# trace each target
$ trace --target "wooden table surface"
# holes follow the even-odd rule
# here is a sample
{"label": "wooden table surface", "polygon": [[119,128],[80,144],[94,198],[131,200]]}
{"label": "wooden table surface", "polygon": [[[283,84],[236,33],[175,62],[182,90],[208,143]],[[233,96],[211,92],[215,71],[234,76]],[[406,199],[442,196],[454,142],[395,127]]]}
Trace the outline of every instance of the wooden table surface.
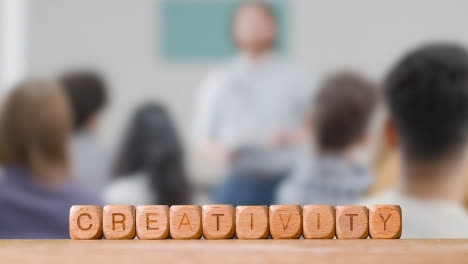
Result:
{"label": "wooden table surface", "polygon": [[390,263],[394,264],[411,263],[468,263],[468,240],[374,240],[370,239],[362,240],[268,240],[192,240],[186,241],[174,240],[146,241],[140,240],[129,240],[125,241],[109,240],[80,241],[74,240],[0,240],[0,263],[81,263],[132,263],[136,264],[147,263],[214,263],[218,264],[235,263],[342,263],[350,264],[355,263]]}

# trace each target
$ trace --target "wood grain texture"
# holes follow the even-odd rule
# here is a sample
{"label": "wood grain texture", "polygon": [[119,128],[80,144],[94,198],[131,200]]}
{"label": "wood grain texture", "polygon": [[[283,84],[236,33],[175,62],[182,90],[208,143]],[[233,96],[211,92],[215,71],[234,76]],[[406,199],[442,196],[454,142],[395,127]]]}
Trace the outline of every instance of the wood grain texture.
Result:
{"label": "wood grain texture", "polygon": [[203,236],[207,239],[230,239],[234,237],[236,231],[235,218],[235,210],[233,205],[204,205],[202,209],[202,216]]}
{"label": "wood grain texture", "polygon": [[402,214],[400,206],[396,205],[373,205],[369,207],[369,234],[371,238],[376,239],[397,239],[401,237],[402,229]]}
{"label": "wood grain texture", "polygon": [[103,211],[102,207],[98,206],[90,205],[75,205],[70,208],[69,219],[69,230],[70,238],[75,239],[100,239],[102,236],[102,227]]}
{"label": "wood grain texture", "polygon": [[94,263],[98,264],[109,263],[113,264],[134,263],[169,263],[173,264],[186,263],[202,264],[261,263],[295,263],[334,264],[338,263],[355,264],[389,264],[400,263],[411,264],[434,263],[446,263],[465,264],[468,258],[468,240],[406,240],[384,239],[344,240],[334,239],[312,240],[308,239],[294,240],[271,240],[121,240],[0,240],[0,258],[2,263],[73,264]]}
{"label": "wood grain texture", "polygon": [[269,234],[269,208],[266,206],[237,206],[236,211],[236,235],[238,239],[263,239],[268,238]]}
{"label": "wood grain texture", "polygon": [[169,207],[166,205],[146,205],[144,206],[138,206],[136,209],[136,231],[138,239],[166,239],[169,235]]}
{"label": "wood grain texture", "polygon": [[300,205],[272,205],[269,210],[270,232],[271,236],[275,239],[296,239],[302,236],[302,209]]}
{"label": "wood grain texture", "polygon": [[336,237],[340,239],[363,239],[368,237],[369,224],[368,223],[368,211],[367,207],[363,206],[336,206]]}
{"label": "wood grain texture", "polygon": [[170,233],[172,238],[177,239],[197,239],[201,238],[202,234],[202,210],[200,206],[196,205],[175,205],[170,207]]}
{"label": "wood grain texture", "polygon": [[135,236],[135,207],[132,205],[106,205],[103,210],[103,234],[106,239],[133,239]]}
{"label": "wood grain texture", "polygon": [[327,205],[305,205],[303,208],[303,234],[304,238],[313,239],[329,239],[334,238],[335,234],[335,210],[333,206]]}

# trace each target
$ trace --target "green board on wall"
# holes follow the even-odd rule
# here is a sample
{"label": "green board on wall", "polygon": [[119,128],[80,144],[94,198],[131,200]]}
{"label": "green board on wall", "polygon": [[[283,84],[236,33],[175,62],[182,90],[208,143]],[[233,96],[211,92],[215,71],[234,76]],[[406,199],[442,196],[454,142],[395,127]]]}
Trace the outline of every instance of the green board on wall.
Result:
{"label": "green board on wall", "polygon": [[[231,20],[236,7],[241,3],[239,0],[164,0],[160,2],[161,17],[161,27],[160,46],[163,59],[175,61],[213,60],[226,58],[233,55],[234,49],[231,37]],[[277,0],[273,1],[268,1],[274,9],[277,16],[279,29],[279,36],[277,46],[280,53],[286,54],[288,49],[288,37],[287,35],[289,3],[287,0]]]}

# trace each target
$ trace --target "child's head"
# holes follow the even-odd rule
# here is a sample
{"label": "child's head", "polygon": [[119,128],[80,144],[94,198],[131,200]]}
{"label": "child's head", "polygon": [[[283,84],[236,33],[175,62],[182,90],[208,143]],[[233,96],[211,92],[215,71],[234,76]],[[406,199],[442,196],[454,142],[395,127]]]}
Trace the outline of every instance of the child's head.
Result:
{"label": "child's head", "polygon": [[313,104],[312,115],[313,118],[312,123],[317,149],[320,152],[325,152],[340,153],[344,152],[364,139],[368,125],[370,119],[377,102],[376,88],[374,84],[357,74],[350,72],[341,72],[332,75],[325,79],[321,84]]}
{"label": "child's head", "polygon": [[449,44],[432,44],[412,51],[399,61],[389,74],[385,83],[385,95],[391,115],[391,123],[395,130],[405,158],[412,161],[432,162],[449,158],[464,149],[467,144],[468,126],[468,52],[460,46]]}
{"label": "child's head", "polygon": [[4,103],[0,118],[0,164],[7,166],[15,166],[25,168],[31,172],[34,176],[46,180],[55,180],[64,178],[68,165],[67,145],[71,128],[71,116],[68,102],[63,90],[57,83],[40,80],[31,80],[20,84],[12,90]]}

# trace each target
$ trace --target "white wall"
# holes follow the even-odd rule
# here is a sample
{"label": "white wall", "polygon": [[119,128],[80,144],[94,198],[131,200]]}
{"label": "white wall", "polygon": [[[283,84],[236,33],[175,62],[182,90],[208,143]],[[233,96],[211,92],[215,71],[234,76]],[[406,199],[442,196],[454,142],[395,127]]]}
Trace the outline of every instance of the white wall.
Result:
{"label": "white wall", "polygon": [[[3,45],[4,40],[3,38],[4,26],[4,22],[2,18],[3,11],[4,7],[4,0],[0,0],[0,51],[3,50]],[[0,60],[0,91],[3,90],[3,65],[1,57]]]}
{"label": "white wall", "polygon": [[151,100],[156,100],[167,103],[185,140],[191,135],[193,100],[198,84],[205,73],[213,65],[188,64],[165,64],[158,60],[159,42],[157,41],[159,25],[158,1],[148,0],[131,1],[127,0],[81,0],[77,1],[49,0],[40,1],[30,1],[30,25],[29,68],[32,75],[53,75],[69,67],[78,66],[90,66],[99,69],[107,76],[111,87],[112,102],[107,111],[102,133],[103,138],[113,149],[119,139],[131,112],[139,103]]}
{"label": "white wall", "polygon": [[150,99],[156,99],[166,102],[170,107],[184,132],[189,128],[190,116],[187,108],[191,103],[196,84],[206,68],[198,65],[182,65],[178,66],[164,65],[159,62],[157,57],[158,45],[158,15],[156,2],[152,0],[131,1],[125,0],[102,0],[98,1],[90,0],[71,1],[55,0],[42,0],[40,1],[31,1],[31,20],[30,71],[37,74],[53,74],[74,65],[91,66],[101,70],[108,76],[112,89],[112,104],[110,105],[105,134],[108,141],[113,143],[118,135],[114,131],[119,131],[129,112],[138,102]]}
{"label": "white wall", "polygon": [[[189,139],[191,132],[193,103],[198,84],[203,76],[215,64],[166,64],[157,59],[159,22],[158,1],[148,0],[133,1],[129,0],[29,0],[30,8],[29,73],[52,75],[67,67],[75,65],[93,66],[102,70],[109,79],[112,89],[112,103],[109,108],[102,133],[104,139],[111,145],[115,144],[131,110],[140,102],[152,99],[164,102],[169,106],[185,139]],[[376,79],[380,78],[394,60],[409,48],[429,40],[456,40],[468,46],[468,34],[466,30],[468,1],[458,0],[385,0],[291,0],[293,6],[291,17],[291,55],[314,74],[321,74],[342,66],[354,66]],[[201,163],[195,162],[197,168],[206,168]]]}
{"label": "white wall", "polygon": [[453,40],[468,46],[468,35],[465,27],[468,23],[468,17],[465,12],[468,8],[468,1],[458,0],[355,0],[351,1],[343,0],[302,0],[295,1],[296,5],[294,18],[296,23],[294,35],[295,46],[298,57],[312,69],[317,69],[321,72],[332,70],[339,65],[352,65],[377,78],[381,76],[399,56],[409,48],[428,41],[439,40]]}
{"label": "white wall", "polygon": [[25,77],[27,59],[26,61],[27,29],[27,9],[27,0],[1,0],[0,3],[0,71],[0,93],[4,92]]}

